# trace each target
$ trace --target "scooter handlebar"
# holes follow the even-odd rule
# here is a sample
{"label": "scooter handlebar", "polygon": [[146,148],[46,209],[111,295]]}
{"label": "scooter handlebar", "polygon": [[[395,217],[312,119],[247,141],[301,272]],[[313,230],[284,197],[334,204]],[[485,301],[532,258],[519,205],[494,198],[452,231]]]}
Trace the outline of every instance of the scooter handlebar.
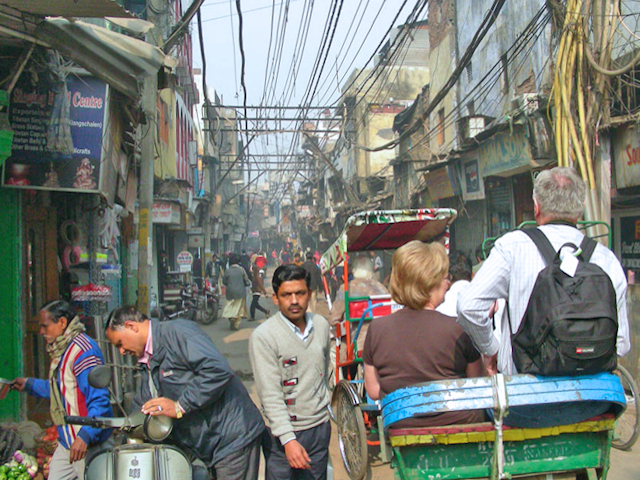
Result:
{"label": "scooter handlebar", "polygon": [[103,422],[100,422],[97,417],[92,417],[70,416],[65,416],[65,423],[70,424],[88,426],[99,427],[103,425]]}
{"label": "scooter handlebar", "polygon": [[127,425],[130,426],[136,426],[125,423],[127,419],[123,418],[97,417],[66,416],[65,417],[65,422],[69,424],[89,426],[100,428],[121,428]]}

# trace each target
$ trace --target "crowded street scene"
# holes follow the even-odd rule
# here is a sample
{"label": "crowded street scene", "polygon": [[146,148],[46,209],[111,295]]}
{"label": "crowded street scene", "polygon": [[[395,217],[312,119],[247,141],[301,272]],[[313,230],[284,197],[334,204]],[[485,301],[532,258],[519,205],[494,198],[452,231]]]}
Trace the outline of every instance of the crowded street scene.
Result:
{"label": "crowded street scene", "polygon": [[640,63],[640,0],[0,0],[0,480],[640,480]]}

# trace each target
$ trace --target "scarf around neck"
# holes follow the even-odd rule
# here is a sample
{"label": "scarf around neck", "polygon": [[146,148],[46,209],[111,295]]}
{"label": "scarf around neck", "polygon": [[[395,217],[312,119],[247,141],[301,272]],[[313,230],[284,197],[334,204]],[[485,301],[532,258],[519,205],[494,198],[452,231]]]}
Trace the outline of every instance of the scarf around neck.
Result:
{"label": "scarf around neck", "polygon": [[[54,425],[65,425],[64,417],[66,413],[63,405],[59,386],[56,380],[56,372],[58,372],[60,360],[70,343],[81,333],[85,331],[85,327],[81,321],[79,316],[76,316],[67,326],[63,334],[58,337],[55,341],[47,346],[47,351],[51,357],[51,361],[49,373],[50,395],[50,412]],[[61,374],[61,382],[64,381]]]}

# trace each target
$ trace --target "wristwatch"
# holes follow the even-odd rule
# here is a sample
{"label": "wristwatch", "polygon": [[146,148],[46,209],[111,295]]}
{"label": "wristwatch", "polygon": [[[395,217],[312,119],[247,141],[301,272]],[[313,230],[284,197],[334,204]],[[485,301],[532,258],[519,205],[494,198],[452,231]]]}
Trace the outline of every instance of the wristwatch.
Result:
{"label": "wristwatch", "polygon": [[182,418],[183,414],[181,407],[178,401],[176,401],[175,404],[175,408],[176,418],[178,419]]}

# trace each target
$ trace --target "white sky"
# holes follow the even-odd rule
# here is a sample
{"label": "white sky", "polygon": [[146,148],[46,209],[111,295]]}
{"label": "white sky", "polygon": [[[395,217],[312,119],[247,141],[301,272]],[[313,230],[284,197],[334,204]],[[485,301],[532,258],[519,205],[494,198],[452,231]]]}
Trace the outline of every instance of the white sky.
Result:
{"label": "white sky", "polygon": [[[403,2],[398,0],[343,0],[342,10],[320,84],[327,78],[327,82],[311,105],[318,105],[320,100],[325,105],[335,102],[339,95],[336,76],[336,66],[342,64],[338,71],[338,78],[347,77],[354,68],[361,68],[378,46]],[[236,12],[235,0],[206,0],[202,7],[202,13],[207,70],[207,84],[222,96],[226,104],[242,104],[242,92],[240,84],[241,59],[238,42],[238,19]],[[284,0],[242,0],[244,45],[246,57],[245,81],[247,86],[248,105],[257,105],[262,98],[271,26],[272,5],[275,4],[274,27],[274,38],[280,13],[285,5]],[[300,70],[290,105],[298,105],[306,88],[320,45],[332,0],[315,0],[306,47],[302,58],[298,60]],[[278,98],[282,95],[285,79],[290,69],[296,41],[302,20],[303,6],[313,0],[290,0],[285,41],[282,52],[280,73],[276,90]],[[194,67],[202,67],[198,42],[197,23],[193,22],[194,53]],[[403,23],[416,2],[409,1],[394,26]],[[236,72],[234,76],[234,49]],[[355,39],[348,49],[355,32]],[[364,41],[364,47],[356,53]],[[273,39],[272,48],[276,45]]]}
{"label": "white sky", "polygon": [[[386,37],[386,33],[403,4],[402,0],[343,0],[342,9],[316,95],[310,106],[333,105],[340,97],[340,88],[355,68],[364,68],[367,61]],[[296,106],[302,102],[316,59],[332,4],[332,0],[289,0],[288,20],[275,93],[264,105],[282,104]],[[240,82],[241,57],[238,40],[239,31],[235,0],[206,0],[201,8],[207,66],[206,80],[212,101],[214,89],[227,105],[242,105],[243,93]],[[247,106],[259,105],[263,96],[267,58],[271,67],[277,40],[278,21],[286,4],[286,0],[242,0],[244,49],[246,56],[245,82],[247,89]],[[291,69],[296,43],[303,20],[304,7],[313,2],[313,10],[304,53],[295,63],[300,67],[295,86],[287,89],[288,95],[284,96],[285,82]],[[250,147],[250,153],[288,153],[292,139],[291,133],[257,137]],[[194,67],[202,67],[198,36],[197,21],[192,22],[192,36],[194,44]],[[404,7],[393,26],[403,25],[418,0],[410,0]],[[274,14],[272,53],[268,55],[273,10]],[[280,170],[278,183],[286,181],[287,173]],[[268,180],[266,175],[259,179],[258,184]],[[426,10],[420,19],[426,18]]]}

